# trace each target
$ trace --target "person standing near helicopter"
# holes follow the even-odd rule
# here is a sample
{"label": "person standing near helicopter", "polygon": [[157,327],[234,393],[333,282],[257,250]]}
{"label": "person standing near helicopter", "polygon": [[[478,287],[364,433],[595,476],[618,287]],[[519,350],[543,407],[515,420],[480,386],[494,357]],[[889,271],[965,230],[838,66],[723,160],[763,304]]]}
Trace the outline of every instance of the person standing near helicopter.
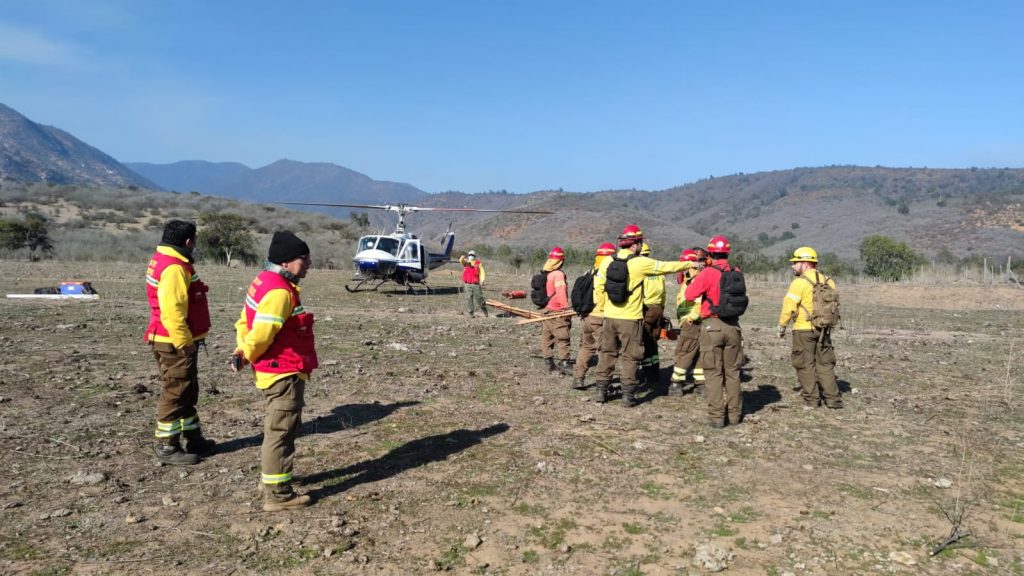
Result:
{"label": "person standing near helicopter", "polygon": [[463,267],[462,279],[463,285],[465,313],[472,318],[476,309],[479,308],[484,317],[488,317],[488,312],[482,292],[482,287],[487,276],[482,261],[478,260],[475,250],[471,250],[465,255],[460,256],[459,262]]}
{"label": "person standing near helicopter", "polygon": [[248,290],[239,320],[235,323],[237,346],[232,355],[231,368],[236,371],[246,364],[252,363],[256,387],[262,391],[266,402],[265,407],[264,437],[261,456],[261,479],[264,495],[264,511],[272,512],[307,506],[311,500],[310,495],[296,493],[291,486],[295,443],[300,428],[305,385],[318,362],[313,333],[314,316],[301,305],[299,281],[306,276],[310,263],[310,251],[307,244],[289,230],[274,232],[265,267],[254,280]]}
{"label": "person standing near helicopter", "polygon": [[[542,353],[548,370],[571,376],[575,367],[570,363],[570,340],[571,316],[562,314],[570,309],[567,278],[563,270],[564,252],[560,247],[556,246],[551,249],[543,268],[546,278],[546,293],[548,300],[543,313],[555,316],[542,322]],[[557,347],[558,365],[556,366],[554,358]]]}

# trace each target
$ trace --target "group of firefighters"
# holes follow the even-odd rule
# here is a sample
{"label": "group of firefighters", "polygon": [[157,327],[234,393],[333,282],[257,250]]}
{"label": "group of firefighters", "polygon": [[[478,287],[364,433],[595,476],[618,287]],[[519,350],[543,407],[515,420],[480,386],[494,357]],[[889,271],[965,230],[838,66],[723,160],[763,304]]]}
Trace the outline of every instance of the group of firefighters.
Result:
{"label": "group of firefighters", "polygon": [[[728,258],[732,247],[724,236],[714,236],[704,249],[684,250],[678,262],[653,260],[641,229],[629,224],[618,238],[618,249],[611,243],[601,244],[583,290],[570,301],[562,248],[554,247],[547,256],[541,286],[546,314],[552,316],[542,322],[543,356],[549,370],[573,375],[573,386],[582,389],[592,356],[598,355],[594,384],[597,402],[606,403],[617,363],[624,406],[635,406],[639,368],[650,386],[656,384],[660,367],[657,342],[665,304],[665,275],[677,272],[681,287],[676,307],[681,324],[670,391],[697,390],[703,382],[710,427],[740,424],[743,417],[740,372],[743,351],[738,315],[728,311],[732,288],[720,279],[733,273]],[[310,267],[310,246],[286,229],[274,233],[263,268],[249,286],[236,325],[236,346],[229,361],[232,371],[251,364],[255,383],[265,399],[264,437],[261,452],[261,488],[266,512],[306,507],[312,498],[293,489],[293,461],[304,401],[304,387],[318,363],[313,331],[313,315],[302,306],[299,285]],[[161,240],[146,270],[146,291],[150,312],[145,338],[151,347],[162,382],[157,405],[154,454],[162,464],[194,465],[216,450],[217,444],[204,436],[196,406],[198,399],[198,351],[212,327],[205,286],[192,264],[197,232],[195,223],[172,219],[165,226]],[[824,283],[834,289],[834,282],[817,271],[817,253],[803,246],[790,258],[795,278],[786,295],[777,330],[781,338],[792,320],[792,357],[806,405],[816,407],[822,397],[829,408],[840,408],[842,403],[834,372],[835,358],[828,329],[811,324],[814,302],[809,287]],[[480,287],[486,278],[482,264],[471,250],[461,261],[469,314],[479,307],[487,315]],[[570,317],[579,313],[583,324],[576,362],[570,362]]]}
{"label": "group of firefighters", "polygon": [[[575,282],[585,289],[592,285],[590,298],[578,299],[575,283],[571,303],[568,280],[563,270],[564,251],[556,246],[548,254],[542,270],[546,278],[546,303],[542,309],[552,318],[542,321],[541,351],[547,370],[573,376],[573,388],[587,389],[585,379],[593,357],[598,356],[593,381],[596,402],[607,403],[617,364],[623,405],[630,408],[637,405],[638,373],[649,388],[659,382],[660,364],[658,341],[663,328],[666,300],[665,275],[676,273],[680,288],[676,303],[679,327],[669,394],[703,393],[707,404],[707,425],[716,428],[740,424],[744,416],[740,369],[744,361],[739,316],[746,307],[745,285],[742,289],[742,310],[728,313],[726,300],[734,295],[722,293],[723,277],[740,271],[729,263],[731,244],[724,235],[713,236],[706,246],[683,250],[677,262],[650,259],[650,247],[639,227],[628,224],[618,237],[618,247],[607,241],[598,247],[593,267]],[[818,255],[811,247],[801,247],[789,258],[794,278],[785,296],[778,323],[778,336],[784,339],[788,325],[792,323],[792,361],[806,407],[818,407],[822,399],[827,407],[837,409],[843,406],[835,374],[835,358],[829,327],[816,327],[810,322],[814,309],[813,287],[824,283],[834,290],[835,282],[817,270]],[[459,261],[464,267],[463,282],[467,285],[466,312],[471,316],[478,307],[487,314],[478,288],[483,278],[483,265],[472,251]],[[572,315],[579,316],[582,324],[575,363],[570,361],[570,332]],[[627,271],[624,288],[619,273],[609,272],[614,264]],[[625,298],[609,297],[624,290]]]}

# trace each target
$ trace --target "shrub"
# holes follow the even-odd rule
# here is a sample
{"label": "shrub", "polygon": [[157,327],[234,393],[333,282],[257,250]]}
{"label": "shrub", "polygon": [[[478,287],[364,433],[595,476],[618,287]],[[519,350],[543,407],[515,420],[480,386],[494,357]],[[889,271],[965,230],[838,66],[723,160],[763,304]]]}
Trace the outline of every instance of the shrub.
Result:
{"label": "shrub", "polygon": [[863,261],[865,274],[887,281],[895,281],[912,273],[915,268],[924,264],[925,260],[921,255],[911,249],[906,243],[881,235],[873,235],[864,239],[860,246],[860,254]]}

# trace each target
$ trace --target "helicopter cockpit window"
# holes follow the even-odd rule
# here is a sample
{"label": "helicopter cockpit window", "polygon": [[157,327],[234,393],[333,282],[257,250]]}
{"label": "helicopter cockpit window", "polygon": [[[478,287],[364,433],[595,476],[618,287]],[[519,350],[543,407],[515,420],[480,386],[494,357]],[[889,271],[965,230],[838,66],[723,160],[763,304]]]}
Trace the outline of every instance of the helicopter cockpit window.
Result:
{"label": "helicopter cockpit window", "polygon": [[361,252],[367,250],[372,249],[376,243],[378,238],[377,236],[365,236],[360,239],[357,252]]}
{"label": "helicopter cockpit window", "polygon": [[412,241],[408,241],[402,249],[401,260],[419,260],[419,255],[418,250],[419,246],[418,242]]}
{"label": "helicopter cockpit window", "polygon": [[380,237],[376,247],[378,249],[389,253],[394,256],[398,257],[399,243],[397,239],[386,237]]}

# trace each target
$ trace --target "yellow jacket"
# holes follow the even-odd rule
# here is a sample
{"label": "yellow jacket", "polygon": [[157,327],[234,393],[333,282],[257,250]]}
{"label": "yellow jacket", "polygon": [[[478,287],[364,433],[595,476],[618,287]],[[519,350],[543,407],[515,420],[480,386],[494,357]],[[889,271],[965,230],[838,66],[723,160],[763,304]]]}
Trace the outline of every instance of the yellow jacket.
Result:
{"label": "yellow jacket", "polygon": [[[160,313],[160,322],[168,332],[170,336],[152,335],[151,340],[155,342],[170,343],[177,348],[183,348],[197,341],[205,338],[207,334],[191,334],[187,324],[188,308],[188,292],[192,279],[183,266],[173,265],[165,268],[162,273],[157,291]],[[180,253],[173,247],[161,245],[156,248],[156,252],[173,257],[184,262],[189,262],[188,258]]]}
{"label": "yellow jacket", "polygon": [[[809,331],[814,329],[810,321],[809,313],[813,312],[813,283],[823,282],[827,277],[816,269],[809,269],[800,277],[793,279],[784,298],[779,320],[779,326],[787,326],[792,318],[796,317],[791,330],[795,331]],[[827,283],[835,289],[835,282],[829,277]]]}
{"label": "yellow jacket", "polygon": [[701,303],[702,299],[699,295],[695,300],[685,300],[685,288],[693,279],[696,275],[697,269],[690,269],[685,272],[685,284],[681,286],[677,296],[676,304],[677,308],[677,316],[680,321],[690,323],[698,322],[701,318]]}
{"label": "yellow jacket", "polygon": [[643,304],[646,306],[659,306],[664,309],[667,297],[665,287],[665,277],[661,275],[656,276],[649,276],[644,279],[644,285],[643,289],[644,297]]}
{"label": "yellow jacket", "polygon": [[[275,289],[267,292],[260,301],[257,307],[255,320],[251,331],[247,328],[247,318],[245,308],[242,309],[239,320],[235,323],[236,335],[236,346],[243,351],[243,356],[251,362],[259,359],[270,347],[287,318],[291,316],[294,310],[291,294],[285,289]],[[255,386],[259,389],[269,388],[275,382],[283,378],[297,374],[304,380],[308,380],[308,375],[299,372],[283,373],[274,373],[254,371]],[[302,290],[297,285],[296,290]]]}
{"label": "yellow jacket", "polygon": [[[643,290],[639,287],[647,276],[662,275],[685,270],[692,267],[693,263],[688,261],[676,262],[659,261],[645,256],[637,256],[628,260],[630,296],[624,304],[616,304],[607,299],[607,295],[605,291],[606,277],[606,271],[613,260],[610,256],[602,262],[594,279],[594,297],[595,303],[601,302],[604,317],[610,319],[643,320]],[[634,253],[627,249],[620,249],[617,254],[618,258],[623,259]]]}

